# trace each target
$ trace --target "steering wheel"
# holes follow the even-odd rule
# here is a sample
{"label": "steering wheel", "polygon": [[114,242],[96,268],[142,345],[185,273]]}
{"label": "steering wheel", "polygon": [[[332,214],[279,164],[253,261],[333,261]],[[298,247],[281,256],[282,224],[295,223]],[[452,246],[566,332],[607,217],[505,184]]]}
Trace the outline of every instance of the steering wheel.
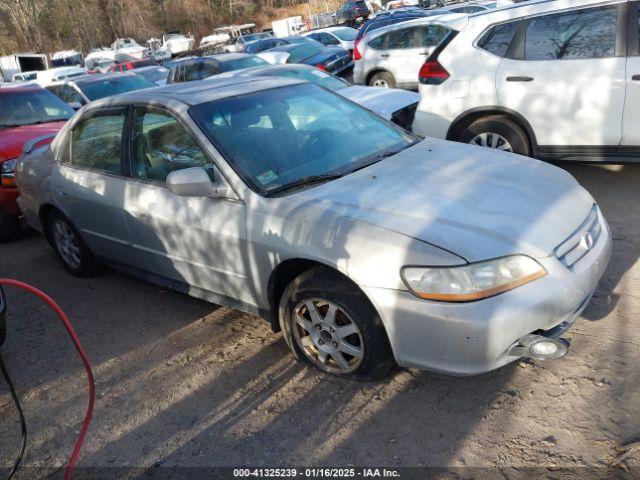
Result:
{"label": "steering wheel", "polygon": [[339,136],[339,132],[333,129],[328,128],[324,128],[315,132],[305,141],[300,150],[303,163],[313,160],[322,150],[322,147],[330,143]]}

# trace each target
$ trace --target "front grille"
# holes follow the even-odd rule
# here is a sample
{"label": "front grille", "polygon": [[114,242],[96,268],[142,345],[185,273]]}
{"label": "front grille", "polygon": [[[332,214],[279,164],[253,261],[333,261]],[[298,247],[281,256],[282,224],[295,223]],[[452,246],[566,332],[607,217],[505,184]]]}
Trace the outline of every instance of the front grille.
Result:
{"label": "front grille", "polygon": [[391,118],[391,121],[396,124],[408,131],[412,131],[412,126],[418,104],[417,102],[394,112]]}
{"label": "front grille", "polygon": [[555,257],[569,269],[590,251],[597,242],[602,231],[602,227],[599,220],[598,212],[598,208],[594,205],[586,219],[580,226],[571,236],[555,249]]}

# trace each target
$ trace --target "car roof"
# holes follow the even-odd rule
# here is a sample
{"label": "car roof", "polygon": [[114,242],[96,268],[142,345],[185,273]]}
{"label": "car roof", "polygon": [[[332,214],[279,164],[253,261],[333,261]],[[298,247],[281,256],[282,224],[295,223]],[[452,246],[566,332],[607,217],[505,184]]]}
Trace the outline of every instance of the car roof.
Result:
{"label": "car roof", "polygon": [[244,78],[234,77],[217,78],[213,77],[206,80],[172,84],[167,86],[133,91],[120,94],[94,101],[91,105],[96,107],[135,102],[151,103],[155,102],[166,103],[162,100],[172,100],[190,106],[217,100],[285,86],[306,83],[295,79],[280,77],[248,77]]}
{"label": "car roof", "polygon": [[440,15],[414,18],[382,27],[372,31],[370,39],[376,38],[381,35],[390,31],[413,26],[435,24],[447,26],[457,29],[459,23],[465,22],[469,18],[469,14],[459,13],[444,13]]}
{"label": "car roof", "polygon": [[170,66],[171,68],[179,66],[183,64],[194,63],[198,63],[210,61],[222,62],[234,60],[248,57],[253,55],[242,53],[222,53],[220,54],[182,58],[172,61]]}

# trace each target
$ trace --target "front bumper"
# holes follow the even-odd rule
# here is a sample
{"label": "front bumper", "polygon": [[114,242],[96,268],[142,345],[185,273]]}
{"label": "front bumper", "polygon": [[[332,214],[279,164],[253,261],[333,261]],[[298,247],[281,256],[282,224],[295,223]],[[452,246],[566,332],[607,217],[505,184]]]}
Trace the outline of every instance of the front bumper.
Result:
{"label": "front bumper", "polygon": [[600,213],[599,220],[603,227],[602,233],[590,251],[569,270],[554,256],[537,259],[548,271],[547,276],[505,293],[483,300],[465,303],[448,303],[427,301],[417,298],[409,292],[367,287],[361,287],[377,309],[384,323],[398,365],[461,375],[479,374],[498,368],[517,359],[507,353],[524,336],[535,332],[547,336],[566,331],[586,307],[610,260],[612,244],[611,231]]}
{"label": "front bumper", "polygon": [[9,215],[17,216],[21,214],[17,204],[16,200],[18,196],[18,187],[0,187],[0,212]]}

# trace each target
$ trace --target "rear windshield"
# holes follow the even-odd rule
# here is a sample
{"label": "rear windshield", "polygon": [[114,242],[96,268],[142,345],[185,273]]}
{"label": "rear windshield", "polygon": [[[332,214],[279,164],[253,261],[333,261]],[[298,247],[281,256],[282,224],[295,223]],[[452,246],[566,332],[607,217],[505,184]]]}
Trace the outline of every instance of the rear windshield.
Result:
{"label": "rear windshield", "polygon": [[341,40],[346,41],[351,41],[355,40],[358,32],[354,29],[350,28],[342,28],[336,29],[331,31],[331,33]]}
{"label": "rear windshield", "polygon": [[269,63],[262,59],[258,57],[249,56],[251,57],[244,57],[231,60],[221,61],[220,64],[220,68],[224,71],[232,71],[242,69],[269,65]]}
{"label": "rear windshield", "polygon": [[68,120],[75,112],[60,99],[48,91],[44,90],[31,91],[31,90],[22,92],[0,93],[0,128],[7,128],[51,122],[64,120]]}
{"label": "rear windshield", "polygon": [[85,82],[77,85],[91,101],[106,97],[130,91],[153,87],[157,86],[153,82],[135,75],[129,76],[121,76],[113,77],[101,80]]}
{"label": "rear windshield", "polygon": [[314,67],[296,66],[287,67],[285,68],[280,68],[272,70],[267,68],[265,72],[260,72],[258,76],[273,77],[271,76],[294,78],[312,83],[334,91],[347,87],[349,84],[344,81]]}
{"label": "rear windshield", "polygon": [[323,50],[321,46],[309,43],[305,43],[298,46],[290,51],[290,55],[288,59],[287,58],[287,63],[298,63],[302,61],[318,54]]}

